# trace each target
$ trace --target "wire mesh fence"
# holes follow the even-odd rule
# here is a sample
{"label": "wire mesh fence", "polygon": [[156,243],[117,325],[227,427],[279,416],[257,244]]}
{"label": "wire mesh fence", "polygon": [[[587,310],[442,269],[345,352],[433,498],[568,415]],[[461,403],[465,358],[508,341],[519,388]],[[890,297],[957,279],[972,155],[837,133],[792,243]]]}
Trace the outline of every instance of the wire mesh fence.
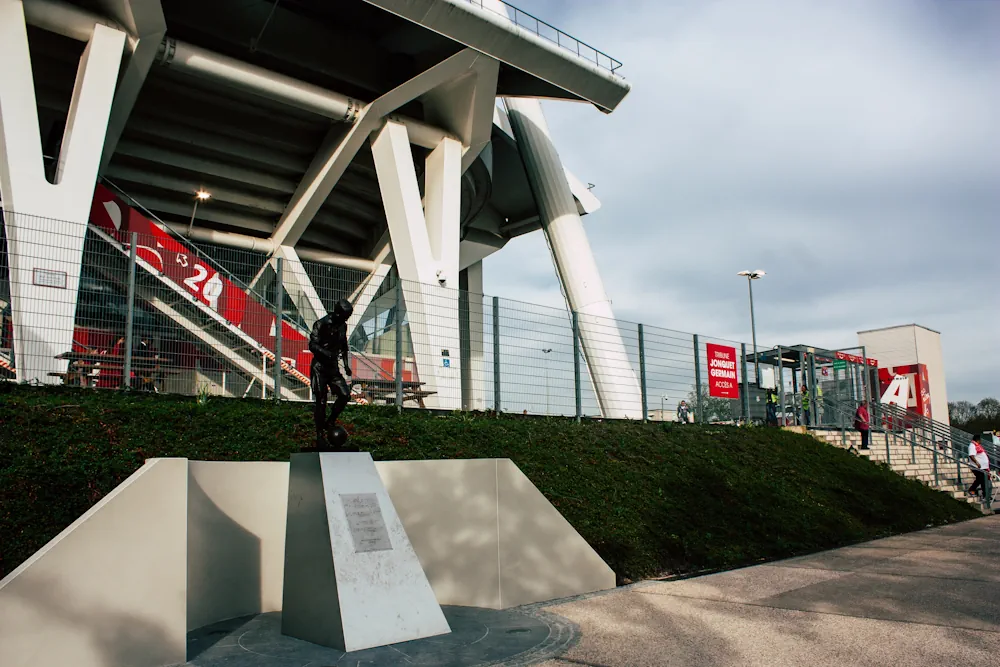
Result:
{"label": "wire mesh fence", "polygon": [[402,281],[389,265],[372,262],[365,270],[301,257],[288,248],[266,251],[193,242],[183,231],[143,215],[108,191],[94,206],[89,222],[56,221],[5,212],[0,260],[0,297],[3,315],[0,342],[0,374],[11,380],[95,388],[308,401],[311,397],[309,336],[314,325],[344,298],[353,305],[348,327],[353,401],[357,403],[453,410],[491,410],[520,414],[697,422],[741,422],[825,425],[822,396],[858,402],[868,393],[863,365],[802,348],[758,348],[738,342],[472,293],[438,285]]}

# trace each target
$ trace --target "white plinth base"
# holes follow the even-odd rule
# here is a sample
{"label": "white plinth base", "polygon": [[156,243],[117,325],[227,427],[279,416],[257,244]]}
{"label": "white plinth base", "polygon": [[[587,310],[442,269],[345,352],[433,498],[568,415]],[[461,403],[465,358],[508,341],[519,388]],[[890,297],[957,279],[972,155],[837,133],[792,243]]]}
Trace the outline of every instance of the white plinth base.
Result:
{"label": "white plinth base", "polygon": [[282,624],[282,633],[324,646],[353,651],[448,633],[450,629],[369,453],[293,454],[290,467],[285,553]]}

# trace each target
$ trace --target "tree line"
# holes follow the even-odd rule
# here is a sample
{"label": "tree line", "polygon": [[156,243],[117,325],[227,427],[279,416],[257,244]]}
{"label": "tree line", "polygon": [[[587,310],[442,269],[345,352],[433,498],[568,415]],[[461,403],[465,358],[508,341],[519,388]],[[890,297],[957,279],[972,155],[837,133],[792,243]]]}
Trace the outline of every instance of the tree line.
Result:
{"label": "tree line", "polygon": [[968,401],[948,402],[950,423],[955,427],[973,433],[1000,430],[1000,400],[989,396],[974,404]]}

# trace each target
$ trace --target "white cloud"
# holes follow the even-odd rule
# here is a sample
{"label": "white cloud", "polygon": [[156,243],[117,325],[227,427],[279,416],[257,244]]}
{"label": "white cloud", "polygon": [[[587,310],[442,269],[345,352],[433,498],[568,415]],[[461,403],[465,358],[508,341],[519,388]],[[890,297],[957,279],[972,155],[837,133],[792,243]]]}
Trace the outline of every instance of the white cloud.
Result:
{"label": "white cloud", "polygon": [[[634,90],[609,117],[584,104],[546,103],[546,114],[564,160],[580,178],[595,183],[604,208],[584,220],[618,317],[670,328],[749,340],[746,288],[734,274],[742,268],[766,268],[769,276],[755,285],[759,340],[763,342],[844,347],[857,344],[856,330],[914,322],[942,331],[950,399],[1000,394],[1000,300],[996,295],[1000,235],[1000,49],[1000,2],[796,2],[778,1],[595,3],[521,1],[522,7],[620,59]],[[543,236],[538,233],[517,240],[486,262],[487,292],[560,306],[561,297]]]}

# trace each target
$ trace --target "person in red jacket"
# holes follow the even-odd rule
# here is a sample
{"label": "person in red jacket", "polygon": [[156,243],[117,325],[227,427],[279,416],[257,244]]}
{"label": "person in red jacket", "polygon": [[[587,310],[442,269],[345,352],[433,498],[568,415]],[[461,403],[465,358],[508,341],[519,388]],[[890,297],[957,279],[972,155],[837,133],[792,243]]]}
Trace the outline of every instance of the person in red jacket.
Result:
{"label": "person in red jacket", "polygon": [[870,417],[866,403],[861,403],[857,409],[854,423],[854,427],[860,432],[862,441],[861,449],[865,450],[869,449],[870,421]]}

